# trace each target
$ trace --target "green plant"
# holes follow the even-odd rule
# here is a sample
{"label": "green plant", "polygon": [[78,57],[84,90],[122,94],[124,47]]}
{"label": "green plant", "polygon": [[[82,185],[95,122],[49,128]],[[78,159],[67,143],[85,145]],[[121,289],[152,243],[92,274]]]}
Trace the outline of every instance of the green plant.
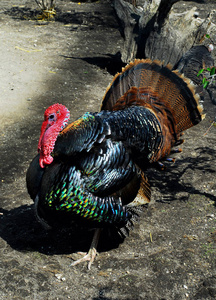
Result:
{"label": "green plant", "polygon": [[214,65],[213,67],[209,68],[209,67],[205,69],[206,68],[201,69],[198,73],[197,76],[203,75],[203,78],[202,83],[204,88],[207,88],[208,86],[216,83],[216,69]]}

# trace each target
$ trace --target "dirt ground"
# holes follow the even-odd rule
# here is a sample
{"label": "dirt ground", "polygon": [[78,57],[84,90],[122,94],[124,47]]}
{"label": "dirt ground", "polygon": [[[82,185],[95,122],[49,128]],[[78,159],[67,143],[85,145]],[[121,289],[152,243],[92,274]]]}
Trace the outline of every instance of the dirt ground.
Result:
{"label": "dirt ground", "polygon": [[[36,6],[35,1],[13,0],[0,0],[0,51],[1,55],[0,74],[1,83],[0,88],[1,191],[0,200],[0,276],[1,280],[0,299],[73,299],[112,300],[125,299],[129,300],[148,299],[216,299],[216,182],[215,178],[216,166],[216,129],[213,125],[211,130],[205,134],[216,115],[216,109],[207,96],[204,102],[206,117],[202,123],[186,132],[182,153],[177,155],[175,164],[170,164],[165,172],[149,170],[147,174],[152,186],[152,201],[127,239],[118,246],[113,246],[102,239],[100,243],[100,253],[89,272],[86,264],[70,267],[72,253],[81,250],[88,250],[90,239],[84,232],[74,237],[69,234],[46,232],[36,220],[33,211],[33,204],[26,190],[25,174],[31,160],[36,153],[41,124],[45,108],[54,103],[59,102],[67,106],[71,112],[71,121],[88,111],[98,111],[104,93],[115,72],[121,70],[121,65],[115,55],[124,44],[110,4],[104,1],[90,3],[84,2],[58,1],[58,15],[55,22],[39,22],[34,18]],[[196,5],[189,1],[187,5]]]}

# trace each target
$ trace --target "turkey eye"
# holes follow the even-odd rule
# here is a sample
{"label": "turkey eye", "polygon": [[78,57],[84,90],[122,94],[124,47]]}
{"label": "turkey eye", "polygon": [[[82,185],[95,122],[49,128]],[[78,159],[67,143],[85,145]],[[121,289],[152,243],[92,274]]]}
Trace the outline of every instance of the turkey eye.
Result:
{"label": "turkey eye", "polygon": [[55,116],[56,115],[52,114],[49,116],[49,120],[53,120]]}

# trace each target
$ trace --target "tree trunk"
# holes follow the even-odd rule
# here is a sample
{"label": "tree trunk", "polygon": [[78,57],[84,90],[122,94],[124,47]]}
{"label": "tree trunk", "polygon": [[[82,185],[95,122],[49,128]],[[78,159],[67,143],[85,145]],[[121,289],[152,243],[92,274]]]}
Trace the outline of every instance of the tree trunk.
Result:
{"label": "tree trunk", "polygon": [[[202,38],[208,31],[213,20],[213,11],[206,19],[200,19],[196,12],[196,6],[190,9],[181,13],[175,13],[172,8],[173,4],[180,0],[131,0],[134,2],[130,4],[130,0],[114,0],[114,8],[119,19],[124,34],[123,35],[125,42],[124,47],[121,51],[121,58],[124,63],[127,63],[135,58],[145,58],[158,59],[162,60],[166,63],[170,62],[171,64],[175,65],[182,55],[194,45],[199,43]],[[200,2],[199,0],[193,1]]]}

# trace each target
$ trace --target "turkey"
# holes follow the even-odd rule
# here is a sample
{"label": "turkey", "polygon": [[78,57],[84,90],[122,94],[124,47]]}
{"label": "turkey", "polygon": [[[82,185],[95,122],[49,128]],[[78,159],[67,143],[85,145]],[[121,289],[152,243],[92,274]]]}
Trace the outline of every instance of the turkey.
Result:
{"label": "turkey", "polygon": [[36,215],[45,227],[80,227],[96,229],[89,252],[81,259],[72,263],[73,266],[83,261],[89,261],[88,267],[90,267],[96,255],[96,249],[100,233],[103,228],[113,227],[124,237],[138,214],[139,208],[150,201],[151,193],[148,181],[144,174],[145,169],[150,165],[160,162],[168,157],[173,147],[179,145],[182,141],[180,137],[183,131],[199,123],[203,118],[202,109],[198,102],[200,98],[195,93],[191,82],[177,71],[172,71],[170,65],[165,66],[159,61],[136,60],[125,67],[122,72],[117,74],[107,89],[101,105],[101,111],[92,113],[88,112],[69,125],[69,110],[61,104],[54,104],[45,111],[38,147],[38,153],[31,163],[27,172],[27,189],[35,204]]}

